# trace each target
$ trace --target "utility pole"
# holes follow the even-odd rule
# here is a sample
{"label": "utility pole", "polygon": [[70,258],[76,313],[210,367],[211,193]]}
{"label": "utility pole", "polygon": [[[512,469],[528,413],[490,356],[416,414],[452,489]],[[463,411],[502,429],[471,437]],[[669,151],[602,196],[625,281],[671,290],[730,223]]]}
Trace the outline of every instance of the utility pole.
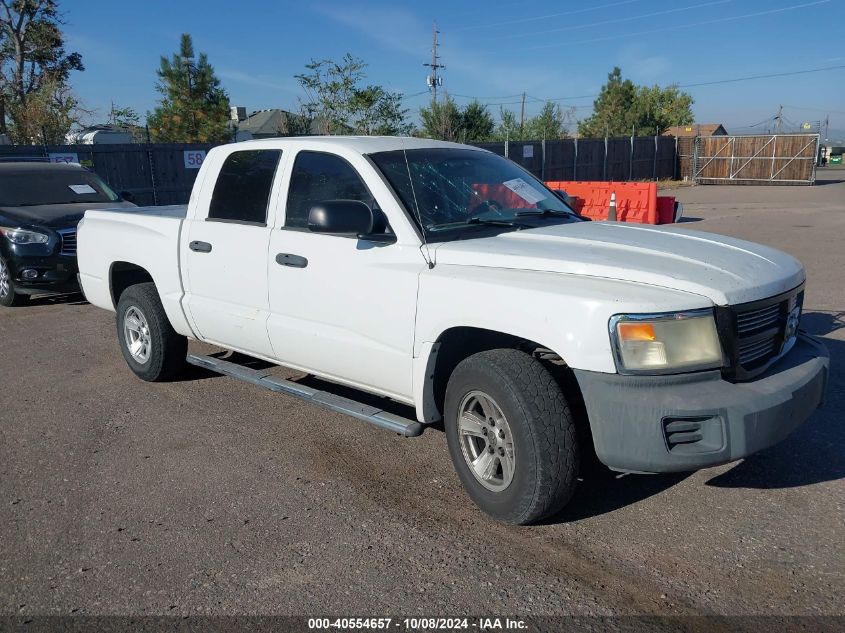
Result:
{"label": "utility pole", "polygon": [[775,118],[776,121],[775,134],[780,134],[782,125],[782,112],[784,106],[780,105],[777,114]]}
{"label": "utility pole", "polygon": [[445,69],[444,65],[439,63],[438,44],[438,37],[439,31],[437,30],[436,21],[433,24],[433,35],[432,58],[431,63],[425,63],[424,66],[431,68],[432,73],[426,77],[427,85],[431,88],[433,97],[433,102],[437,102],[437,87],[442,84],[442,77],[438,75],[438,69]]}
{"label": "utility pole", "polygon": [[524,91],[522,94],[521,108],[520,125],[520,135],[524,134],[523,133],[524,120],[525,110],[525,102],[526,94]]}

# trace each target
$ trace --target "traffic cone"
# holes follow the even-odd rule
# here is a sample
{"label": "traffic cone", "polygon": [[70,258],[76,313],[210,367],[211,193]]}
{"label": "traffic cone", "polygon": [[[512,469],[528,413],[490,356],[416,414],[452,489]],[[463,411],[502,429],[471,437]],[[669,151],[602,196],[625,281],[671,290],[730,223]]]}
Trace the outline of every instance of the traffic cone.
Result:
{"label": "traffic cone", "polygon": [[611,195],[608,214],[608,221],[617,221],[617,207],[616,196],[615,192],[612,192]]}

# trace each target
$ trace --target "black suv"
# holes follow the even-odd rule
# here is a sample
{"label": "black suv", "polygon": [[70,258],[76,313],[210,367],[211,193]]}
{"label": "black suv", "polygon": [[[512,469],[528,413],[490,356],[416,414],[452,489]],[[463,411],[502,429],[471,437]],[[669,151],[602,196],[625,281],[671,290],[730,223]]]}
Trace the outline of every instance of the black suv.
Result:
{"label": "black suv", "polygon": [[86,209],[136,206],[114,193],[96,174],[77,164],[53,164],[45,162],[0,162],[0,306],[14,306],[27,299],[29,295],[45,293],[68,293],[77,291],[76,229]]}

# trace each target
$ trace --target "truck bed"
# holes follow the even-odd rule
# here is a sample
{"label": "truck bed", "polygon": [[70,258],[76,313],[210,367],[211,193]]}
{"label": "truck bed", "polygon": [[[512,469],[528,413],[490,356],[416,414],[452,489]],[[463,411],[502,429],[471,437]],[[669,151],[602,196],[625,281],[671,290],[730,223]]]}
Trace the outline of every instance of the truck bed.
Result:
{"label": "truck bed", "polygon": [[82,288],[89,302],[99,307],[111,310],[116,308],[112,280],[114,270],[139,269],[155,283],[161,295],[164,308],[174,327],[181,333],[190,334],[190,328],[186,321],[181,305],[183,290],[179,247],[188,207],[183,205],[88,210],[78,229],[78,249],[79,277]]}

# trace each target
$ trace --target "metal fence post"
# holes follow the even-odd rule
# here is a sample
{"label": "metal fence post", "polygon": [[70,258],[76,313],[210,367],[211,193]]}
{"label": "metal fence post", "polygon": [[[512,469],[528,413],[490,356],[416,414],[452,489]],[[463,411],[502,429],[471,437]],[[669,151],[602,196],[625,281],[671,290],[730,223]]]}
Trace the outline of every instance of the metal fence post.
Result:
{"label": "metal fence post", "polygon": [[605,181],[607,180],[606,172],[607,170],[607,165],[608,143],[608,138],[609,137],[605,136],[604,141],[604,152],[603,167],[603,171],[602,180]]}
{"label": "metal fence post", "polygon": [[678,138],[679,137],[675,136],[674,145],[674,156],[675,156],[673,173],[675,181],[680,179],[680,159],[678,147]]}
{"label": "metal fence post", "polygon": [[633,173],[634,151],[634,136],[633,125],[632,127],[632,134],[630,138],[630,144],[629,167],[629,176],[628,181],[633,180]]}
{"label": "metal fence post", "polygon": [[657,133],[654,138],[654,150],[653,173],[653,179],[657,181],[657,171],[658,149],[658,138]]}
{"label": "metal fence post", "polygon": [[577,180],[577,169],[578,147],[578,139],[577,136],[574,140],[574,146],[573,169],[573,174],[572,179],[573,181]]}
{"label": "metal fence post", "polygon": [[541,173],[541,177],[544,182],[545,180],[545,174],[546,152],[546,142],[544,137],[541,146],[542,158]]}
{"label": "metal fence post", "polygon": [[154,163],[152,145],[148,143],[147,146],[147,150],[148,162],[150,170],[150,181],[152,189],[153,201],[153,206],[158,206],[158,202]]}

